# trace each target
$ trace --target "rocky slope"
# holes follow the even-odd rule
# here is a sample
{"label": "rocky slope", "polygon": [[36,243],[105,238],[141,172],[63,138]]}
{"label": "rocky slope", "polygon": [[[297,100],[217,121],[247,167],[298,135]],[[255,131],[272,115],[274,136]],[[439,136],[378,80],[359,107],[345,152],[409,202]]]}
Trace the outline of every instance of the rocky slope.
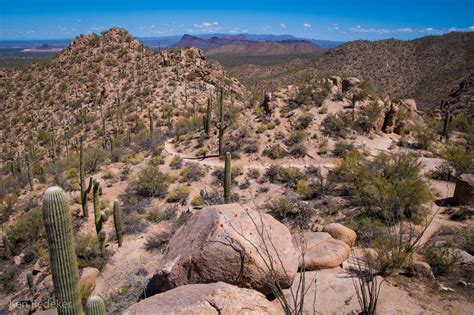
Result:
{"label": "rocky slope", "polygon": [[326,50],[319,47],[308,41],[290,40],[285,41],[251,43],[243,45],[235,44],[227,45],[211,49],[205,53],[207,56],[222,55],[228,55],[232,56],[236,55],[247,56],[261,56],[268,55],[272,56],[277,55],[290,55],[313,54],[321,54]]}
{"label": "rocky slope", "polygon": [[68,47],[52,60],[45,63],[31,65],[21,70],[1,70],[0,105],[3,116],[1,130],[3,161],[7,160],[17,153],[21,154],[23,145],[27,143],[35,143],[46,148],[50,139],[54,135],[60,143],[67,140],[71,144],[76,142],[81,122],[85,122],[89,140],[97,139],[105,124],[106,133],[110,134],[116,131],[123,134],[130,130],[137,133],[148,120],[147,115],[151,112],[155,117],[154,122],[159,126],[166,119],[175,120],[178,116],[195,115],[204,108],[210,93],[215,93],[217,86],[225,86],[227,92],[235,94],[234,101],[239,104],[244,88],[236,80],[229,77],[219,65],[208,63],[200,51],[194,48],[178,49],[162,52],[152,52],[133,38],[123,29],[114,28],[100,35],[82,35],[73,40]]}
{"label": "rocky slope", "polygon": [[206,39],[190,35],[184,34],[180,41],[170,46],[169,48],[175,48],[194,47],[205,51],[210,49],[227,45],[243,45],[253,43],[253,42],[248,40],[243,36],[239,35],[235,36],[213,37]]}

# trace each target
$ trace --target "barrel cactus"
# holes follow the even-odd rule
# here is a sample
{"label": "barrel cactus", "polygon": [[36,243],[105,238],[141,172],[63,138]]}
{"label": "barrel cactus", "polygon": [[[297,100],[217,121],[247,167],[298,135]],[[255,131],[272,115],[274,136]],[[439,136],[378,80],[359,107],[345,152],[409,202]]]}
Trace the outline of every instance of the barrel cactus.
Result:
{"label": "barrel cactus", "polygon": [[94,295],[89,298],[86,303],[86,307],[85,314],[88,315],[105,315],[106,313],[106,308],[105,304],[103,300],[100,296]]}
{"label": "barrel cactus", "polygon": [[72,221],[64,191],[58,186],[48,188],[44,194],[43,201],[43,216],[50,257],[55,296],[57,301],[58,315],[74,315],[82,313],[81,299],[78,280],[78,268],[74,243]]}
{"label": "barrel cactus", "polygon": [[122,245],[122,233],[123,235],[122,224],[121,213],[119,201],[118,199],[115,199],[113,205],[113,212],[114,224],[116,233],[116,237],[118,242],[119,247],[123,246]]}

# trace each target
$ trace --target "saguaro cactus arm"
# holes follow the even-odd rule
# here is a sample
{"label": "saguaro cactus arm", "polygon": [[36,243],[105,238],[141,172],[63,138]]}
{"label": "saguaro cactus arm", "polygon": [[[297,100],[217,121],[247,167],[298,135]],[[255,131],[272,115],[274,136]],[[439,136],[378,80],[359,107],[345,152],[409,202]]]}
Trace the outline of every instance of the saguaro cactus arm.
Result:
{"label": "saguaro cactus arm", "polygon": [[226,154],[225,162],[224,177],[224,195],[225,203],[231,203],[231,155],[228,151]]}

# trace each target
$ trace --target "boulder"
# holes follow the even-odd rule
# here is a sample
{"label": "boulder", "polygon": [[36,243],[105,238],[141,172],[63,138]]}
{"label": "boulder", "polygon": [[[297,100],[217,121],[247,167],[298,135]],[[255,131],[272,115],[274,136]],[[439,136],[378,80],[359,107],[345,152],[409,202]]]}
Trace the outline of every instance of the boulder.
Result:
{"label": "boulder", "polygon": [[353,230],[338,223],[332,223],[326,225],[322,227],[322,232],[326,232],[330,234],[334,239],[340,240],[346,243],[347,245],[352,246],[355,244],[356,238],[356,234]]}
{"label": "boulder", "polygon": [[352,88],[357,86],[360,84],[360,80],[358,78],[352,77],[346,77],[348,78],[344,78],[342,82],[342,91],[345,92],[346,92]]}
{"label": "boulder", "polygon": [[415,261],[408,268],[411,275],[421,278],[435,279],[433,278],[435,278],[430,265],[428,263],[420,261]]}
{"label": "boulder", "polygon": [[341,77],[337,76],[332,76],[329,78],[329,82],[330,81],[336,86],[337,86],[339,91],[342,90],[342,81]]}
{"label": "boulder", "polygon": [[283,314],[282,310],[267,300],[263,294],[254,290],[241,288],[222,282],[207,284],[192,284],[178,287],[169,291],[147,298],[133,305],[123,312],[124,315],[138,315],[143,314],[150,315],[154,314],[167,315],[179,315],[192,314],[207,315],[218,314],[222,315],[245,314]]}
{"label": "boulder", "polygon": [[[272,292],[266,276],[268,272],[267,264],[271,258],[274,263],[273,277],[283,289],[290,286],[297,272],[298,266],[298,260],[289,230],[282,224],[269,215],[261,212],[245,208],[237,204],[222,205],[206,207],[195,214],[179,229],[171,239],[161,264],[149,283],[146,292],[146,296],[169,290],[179,286],[196,283],[209,283],[221,281],[241,287],[254,289],[265,294]],[[260,232],[263,226],[265,236],[263,241]]]}
{"label": "boulder", "polygon": [[456,204],[464,205],[465,204],[472,203],[474,199],[474,174],[463,174],[456,180],[456,184],[454,193],[453,198]]}
{"label": "boulder", "polygon": [[[340,265],[349,258],[350,252],[350,247],[345,243],[343,241],[332,238],[330,234],[325,232],[304,232],[303,237],[305,246],[304,259],[305,270],[311,271],[316,270],[336,267]],[[295,246],[301,248],[302,241],[296,236],[294,240]],[[301,260],[299,268],[302,268],[302,262]]]}

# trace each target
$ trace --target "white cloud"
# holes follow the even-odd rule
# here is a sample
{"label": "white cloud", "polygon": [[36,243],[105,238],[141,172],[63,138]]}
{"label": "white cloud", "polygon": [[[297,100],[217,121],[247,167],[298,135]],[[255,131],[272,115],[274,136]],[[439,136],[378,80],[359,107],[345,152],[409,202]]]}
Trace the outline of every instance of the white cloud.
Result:
{"label": "white cloud", "polygon": [[199,24],[194,24],[194,27],[200,30],[201,31],[214,31],[219,30],[219,23],[216,21],[212,22],[203,22]]}
{"label": "white cloud", "polygon": [[229,31],[230,33],[235,34],[247,33],[248,31],[247,29],[243,29],[238,27],[233,27],[235,28],[231,28]]}
{"label": "white cloud", "polygon": [[285,23],[281,23],[280,26],[282,28],[287,28],[287,25]]}
{"label": "white cloud", "polygon": [[465,28],[461,28],[455,27],[436,29],[431,27],[423,28],[408,28],[410,27],[393,29],[379,28],[365,28],[358,25],[349,29],[351,32],[360,33],[370,33],[385,34],[408,33],[436,34],[441,34],[455,31],[458,32],[470,31],[474,31],[474,26],[470,26]]}
{"label": "white cloud", "polygon": [[307,28],[310,28],[311,26],[312,25],[308,23],[304,23],[303,26]]}

